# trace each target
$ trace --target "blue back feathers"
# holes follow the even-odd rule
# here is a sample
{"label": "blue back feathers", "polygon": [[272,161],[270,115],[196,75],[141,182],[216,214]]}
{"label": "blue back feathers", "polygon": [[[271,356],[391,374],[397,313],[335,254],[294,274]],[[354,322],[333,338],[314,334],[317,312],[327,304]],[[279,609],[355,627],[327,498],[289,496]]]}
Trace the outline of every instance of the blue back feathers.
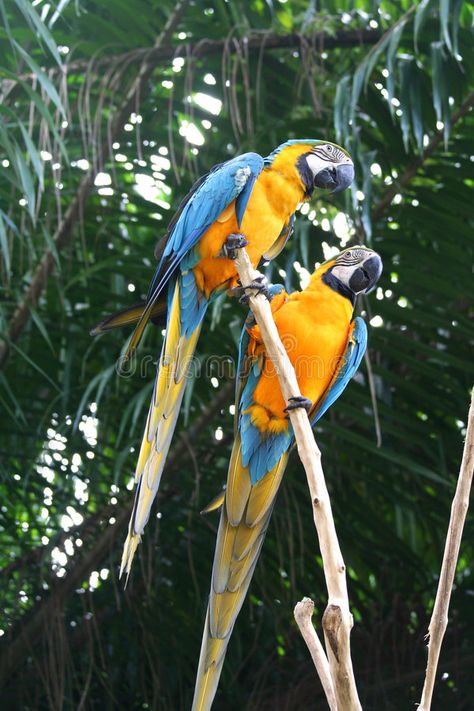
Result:
{"label": "blue back feathers", "polygon": [[154,302],[170,279],[174,278],[177,268],[187,272],[199,258],[197,247],[199,240],[221,213],[235,199],[237,219],[240,226],[255,181],[263,167],[263,158],[255,153],[247,153],[230,160],[212,169],[205,179],[199,182],[197,188],[188,195],[186,203],[180,207],[179,217],[171,230],[154,278],[147,304]]}

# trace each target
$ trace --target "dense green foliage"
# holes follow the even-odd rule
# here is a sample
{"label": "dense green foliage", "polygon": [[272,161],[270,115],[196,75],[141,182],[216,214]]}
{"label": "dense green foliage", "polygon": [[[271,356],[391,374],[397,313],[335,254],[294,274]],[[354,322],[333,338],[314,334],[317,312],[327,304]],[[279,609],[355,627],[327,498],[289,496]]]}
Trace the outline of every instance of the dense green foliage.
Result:
{"label": "dense green foliage", "polygon": [[[236,302],[220,300],[209,315],[198,350],[204,369],[192,382],[157,504],[126,592],[116,575],[132,494],[128,489],[146,414],[161,337],[160,329],[149,328],[130,377],[119,377],[115,365],[127,333],[115,333],[91,340],[88,330],[105,314],[145,296],[153,271],[153,247],[192,181],[212,165],[249,148],[265,154],[287,138],[309,136],[341,141],[356,158],[357,178],[352,194],[317,197],[298,217],[295,236],[269,272],[274,282],[283,276],[288,288],[296,288],[303,271],[347,241],[371,243],[382,255],[386,268],[377,291],[359,306],[371,324],[368,362],[317,431],[349,580],[354,617],[353,658],[364,709],[400,709],[419,701],[425,663],[424,637],[435,592],[452,495],[460,462],[472,375],[472,312],[474,115],[472,3],[455,0],[317,3],[311,0],[196,0],[184,3],[170,38],[148,55],[177,3],[139,0],[0,1],[0,116],[0,325],[4,340],[0,348],[1,550],[3,709],[189,709],[197,662],[218,517],[198,514],[224,483],[232,435],[232,364],[244,312]],[[249,596],[235,629],[214,708],[255,711],[324,708],[323,693],[292,617],[293,604],[305,594],[317,600],[318,624],[325,604],[325,589],[304,474],[296,456],[289,466]],[[474,636],[472,515],[467,523],[436,692],[436,708],[472,708]],[[144,86],[123,115],[125,98],[144,61],[150,63]],[[68,215],[81,189],[80,209]]]}

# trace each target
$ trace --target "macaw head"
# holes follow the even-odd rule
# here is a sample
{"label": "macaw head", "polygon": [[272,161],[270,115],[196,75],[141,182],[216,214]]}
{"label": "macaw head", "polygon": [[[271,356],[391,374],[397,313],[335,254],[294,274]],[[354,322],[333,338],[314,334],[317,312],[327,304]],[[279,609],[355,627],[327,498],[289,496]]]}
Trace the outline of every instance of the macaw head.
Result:
{"label": "macaw head", "polygon": [[280,163],[287,161],[293,162],[297,170],[299,177],[305,188],[305,196],[309,198],[315,188],[327,189],[334,193],[340,192],[350,186],[354,178],[354,166],[351,157],[342,147],[330,142],[310,139],[288,141],[277,148],[265,160],[266,165],[271,165],[278,169]]}
{"label": "macaw head", "polygon": [[357,245],[341,251],[337,256],[326,263],[328,267],[325,271],[324,279],[328,284],[328,279],[337,281],[337,283],[343,290],[347,290],[352,294],[356,295],[361,293],[366,294],[374,289],[382,273],[383,267],[381,257],[374,251],[364,246]]}

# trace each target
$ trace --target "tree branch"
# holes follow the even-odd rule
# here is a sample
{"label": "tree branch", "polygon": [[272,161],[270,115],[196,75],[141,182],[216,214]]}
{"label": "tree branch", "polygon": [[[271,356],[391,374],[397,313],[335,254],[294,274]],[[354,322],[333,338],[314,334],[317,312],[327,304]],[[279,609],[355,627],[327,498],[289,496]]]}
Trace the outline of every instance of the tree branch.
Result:
{"label": "tree branch", "polygon": [[[145,93],[146,84],[156,66],[145,53],[139,70],[112,122],[106,137],[98,149],[97,159],[82,179],[76,194],[53,237],[54,246],[58,252],[70,241],[74,225],[80,217],[85,203],[94,185],[94,180],[104,161],[109,157],[112,144],[121,133],[124,124],[132,111],[137,110],[137,102]],[[30,307],[36,305],[41,294],[46,288],[49,276],[54,266],[55,261],[52,251],[46,250],[20,303],[17,307],[10,322],[5,340],[0,342],[0,369],[5,366],[9,355],[9,343],[17,341],[31,317]],[[169,41],[190,0],[178,0],[175,9],[157,40],[155,47],[157,49]]]}
{"label": "tree branch", "polygon": [[[293,33],[284,35],[268,32],[254,32],[242,38],[235,38],[235,42],[229,44],[227,39],[219,40],[205,39],[195,42],[145,48],[141,48],[115,55],[108,55],[97,60],[92,67],[94,71],[100,70],[105,71],[112,66],[137,61],[145,57],[157,65],[166,60],[171,60],[176,57],[186,57],[201,58],[222,53],[227,46],[230,52],[236,52],[239,46],[249,51],[271,50],[300,48],[302,40],[310,43],[320,52],[330,49],[355,47],[375,44],[380,40],[382,33],[376,30],[340,30],[331,35],[324,32],[308,33]],[[68,73],[81,72],[90,69],[91,65],[90,59],[80,59],[64,64],[63,68],[57,67],[48,68],[48,76],[53,76],[64,71]],[[23,74],[20,78],[27,81],[34,77],[31,73]],[[11,86],[16,83],[12,80],[3,80],[10,92]]]}
{"label": "tree branch", "polygon": [[432,616],[428,630],[429,641],[428,646],[428,659],[425,679],[419,711],[430,711],[441,646],[448,623],[448,611],[465,520],[468,508],[474,470],[474,387],[473,387],[470,407],[468,417],[467,432],[460,471],[452,507],[438,587]]}
{"label": "tree branch", "polygon": [[300,631],[309,650],[319,677],[331,711],[337,711],[337,705],[333,682],[331,676],[328,660],[325,651],[313,625],[311,620],[314,610],[314,603],[309,597],[305,597],[294,607],[294,616]]}
{"label": "tree branch", "polygon": [[[305,469],[313,507],[313,516],[317,532],[328,593],[328,602],[323,618],[323,627],[327,652],[338,708],[344,711],[362,711],[358,697],[350,653],[350,631],[353,625],[353,619],[350,612],[344,562],[337,537],[329,496],[321,464],[321,454],[315,440],[307,414],[303,409],[299,408],[289,412],[300,458]],[[279,336],[268,300],[261,294],[255,295],[249,290],[251,308],[260,330],[267,354],[277,372],[282,393],[286,403],[293,397],[301,395],[294,369]],[[235,261],[242,285],[250,284],[257,275],[245,250],[241,248]]]}

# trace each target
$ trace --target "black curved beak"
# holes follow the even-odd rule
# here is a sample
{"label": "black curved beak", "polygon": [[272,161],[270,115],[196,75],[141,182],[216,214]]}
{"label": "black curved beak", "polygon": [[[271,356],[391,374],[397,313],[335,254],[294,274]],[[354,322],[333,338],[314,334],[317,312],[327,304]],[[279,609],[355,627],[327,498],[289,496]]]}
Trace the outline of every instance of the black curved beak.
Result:
{"label": "black curved beak", "polygon": [[354,178],[354,169],[353,164],[346,163],[333,167],[324,168],[316,175],[314,181],[314,186],[319,188],[331,190],[332,193],[338,193],[350,186]]}
{"label": "black curved beak", "polygon": [[382,273],[383,266],[381,258],[376,253],[368,259],[358,268],[353,273],[349,281],[349,286],[352,291],[357,294],[362,292],[366,294],[374,289]]}

